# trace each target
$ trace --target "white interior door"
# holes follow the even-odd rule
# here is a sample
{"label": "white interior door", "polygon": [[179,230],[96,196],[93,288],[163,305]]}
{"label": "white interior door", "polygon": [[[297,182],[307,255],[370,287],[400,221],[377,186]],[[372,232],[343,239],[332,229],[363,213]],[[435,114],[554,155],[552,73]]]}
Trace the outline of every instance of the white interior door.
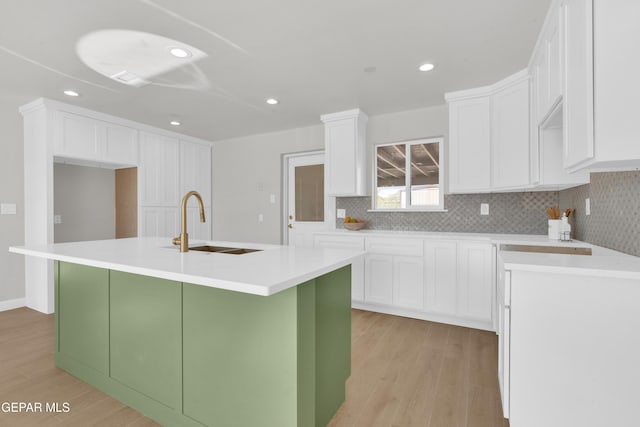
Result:
{"label": "white interior door", "polygon": [[287,177],[287,200],[285,213],[287,217],[287,244],[294,246],[304,246],[309,247],[313,246],[313,232],[329,229],[330,205],[325,195],[324,182],[324,153],[313,153],[313,154],[293,155],[287,157],[286,173]]}

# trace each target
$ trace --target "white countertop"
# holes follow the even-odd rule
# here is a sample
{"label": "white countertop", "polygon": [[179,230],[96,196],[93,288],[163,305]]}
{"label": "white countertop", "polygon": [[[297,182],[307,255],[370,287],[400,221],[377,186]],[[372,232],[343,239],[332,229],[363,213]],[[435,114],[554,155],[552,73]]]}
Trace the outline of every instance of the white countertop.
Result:
{"label": "white countertop", "polygon": [[[10,252],[73,263],[190,283],[263,296],[271,295],[347,265],[363,256],[364,252],[338,249],[302,248],[286,246],[214,241],[206,244],[238,248],[261,249],[261,251],[237,255],[191,251],[181,254],[178,248],[171,245],[170,239],[158,238],[132,238],[124,239],[64,243],[36,246],[10,247]],[[202,242],[192,241],[190,247]]]}
{"label": "white countertop", "polygon": [[[317,234],[360,236],[364,238],[369,237],[399,237],[406,238],[468,240],[476,240],[496,244],[506,270],[517,270],[605,277],[640,279],[640,258],[581,241],[563,241],[548,239],[547,235],[529,235],[478,233],[430,232],[374,230],[362,230],[358,231],[342,230],[330,230],[316,233]],[[592,249],[592,256],[504,251],[500,251],[500,244],[517,244],[562,247],[584,247]]]}

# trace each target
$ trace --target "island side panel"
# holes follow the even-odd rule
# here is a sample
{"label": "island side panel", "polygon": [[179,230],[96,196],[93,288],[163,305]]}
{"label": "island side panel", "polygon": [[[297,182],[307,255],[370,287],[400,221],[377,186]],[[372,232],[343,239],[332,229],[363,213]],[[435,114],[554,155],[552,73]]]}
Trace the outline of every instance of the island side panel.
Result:
{"label": "island side panel", "polygon": [[182,413],[182,350],[182,283],[116,271],[111,271],[110,290],[110,349],[111,377],[123,384],[177,411]]}
{"label": "island side panel", "polygon": [[351,265],[316,278],[316,426],[326,426],[333,417],[345,399],[345,383],[351,372]]}
{"label": "island side panel", "polygon": [[58,268],[58,306],[56,323],[58,324],[58,352],[88,367],[105,375],[109,375],[109,270],[102,269],[75,264],[59,263]]}
{"label": "island side panel", "polygon": [[297,425],[297,300],[298,286],[271,296],[265,297],[229,291],[184,283],[183,288],[183,366],[184,414],[206,425],[246,427],[284,427]]}
{"label": "island side panel", "polygon": [[297,303],[298,329],[297,333],[298,347],[298,364],[297,368],[298,380],[298,422],[297,427],[316,427],[316,421],[316,298],[316,281],[312,280],[297,287]]}

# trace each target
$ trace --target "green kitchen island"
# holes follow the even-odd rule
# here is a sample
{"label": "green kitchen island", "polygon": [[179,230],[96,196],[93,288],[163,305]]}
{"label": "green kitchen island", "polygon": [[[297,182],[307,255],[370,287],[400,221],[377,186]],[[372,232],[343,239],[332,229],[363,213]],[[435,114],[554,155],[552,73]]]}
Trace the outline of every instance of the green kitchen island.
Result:
{"label": "green kitchen island", "polygon": [[326,426],[345,399],[345,382],[350,374],[351,323],[350,263],[362,256],[361,252],[321,249],[307,249],[282,246],[262,246],[262,250],[240,255],[194,252],[180,253],[160,239],[139,238],[12,248],[13,252],[54,259],[55,293],[56,365],[164,425],[171,426],[279,427],[294,426]]}

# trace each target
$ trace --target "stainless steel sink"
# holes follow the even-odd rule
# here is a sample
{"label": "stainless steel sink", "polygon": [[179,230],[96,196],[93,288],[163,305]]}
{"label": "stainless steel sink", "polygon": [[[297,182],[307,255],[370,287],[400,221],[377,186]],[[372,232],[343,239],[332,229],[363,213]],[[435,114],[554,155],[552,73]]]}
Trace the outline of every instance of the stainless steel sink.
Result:
{"label": "stainless steel sink", "polygon": [[500,250],[503,251],[530,252],[540,253],[559,254],[584,255],[592,255],[592,249],[589,247],[563,247],[553,246],[531,245],[505,244],[500,245]]}
{"label": "stainless steel sink", "polygon": [[203,245],[199,246],[189,247],[189,250],[196,251],[216,253],[232,254],[237,255],[243,254],[260,251],[262,251],[258,249],[238,248],[216,246]]}

